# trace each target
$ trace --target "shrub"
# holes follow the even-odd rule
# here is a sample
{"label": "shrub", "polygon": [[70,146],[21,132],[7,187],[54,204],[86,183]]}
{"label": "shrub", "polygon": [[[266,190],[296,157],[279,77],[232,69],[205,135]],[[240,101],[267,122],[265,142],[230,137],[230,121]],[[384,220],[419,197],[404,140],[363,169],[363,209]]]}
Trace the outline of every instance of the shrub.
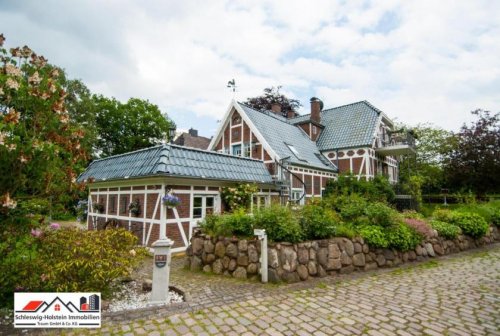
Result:
{"label": "shrub", "polygon": [[452,223],[461,228],[464,234],[468,235],[474,238],[479,238],[483,236],[487,233],[489,226],[485,219],[479,215],[472,213],[457,212],[453,216]]}
{"label": "shrub", "polygon": [[500,226],[500,209],[495,209],[491,217],[491,223],[497,226]]}
{"label": "shrub", "polygon": [[450,210],[446,209],[436,209],[432,214],[433,219],[443,222],[451,223],[453,222],[454,212]]}
{"label": "shrub", "polygon": [[417,219],[422,220],[426,217],[420,213],[414,210],[405,210],[402,212],[402,216],[405,218],[412,219]]}
{"label": "shrub", "polygon": [[118,284],[117,279],[128,275],[139,259],[134,250],[137,240],[133,234],[123,229],[114,229],[95,231],[83,231],[72,228],[56,229],[54,225],[43,229],[33,229],[31,234],[16,237],[0,244],[0,251],[2,255],[0,262],[0,303],[7,305],[12,304],[13,291],[52,292],[66,291],[71,292],[101,292],[104,297],[109,297]]}
{"label": "shrub", "polygon": [[240,236],[247,237],[253,235],[254,218],[250,215],[246,214],[244,209],[241,208],[234,211],[236,212],[222,215],[207,215],[204,220],[200,224],[200,226],[204,232],[214,236]]}
{"label": "shrub", "polygon": [[322,239],[334,236],[336,234],[337,228],[341,221],[338,215],[332,210],[321,206],[317,204],[309,204],[304,206],[301,212],[301,218],[300,223],[306,239]]}
{"label": "shrub", "polygon": [[386,237],[389,243],[388,247],[396,249],[402,251],[406,251],[414,249],[422,240],[423,237],[417,231],[403,223],[399,223],[397,226],[390,229],[386,232]]}
{"label": "shrub", "polygon": [[373,247],[380,248],[384,248],[388,247],[389,243],[382,227],[369,225],[365,225],[358,229],[359,234],[365,241],[369,245]]}
{"label": "shrub", "polygon": [[438,233],[438,235],[447,239],[456,239],[461,232],[461,229],[457,226],[449,223],[436,220],[434,220],[430,222],[430,224]]}
{"label": "shrub", "polygon": [[265,229],[269,240],[280,242],[299,242],[303,236],[302,230],[298,220],[293,214],[289,208],[276,205],[271,206],[271,207],[258,210],[254,214],[255,221],[254,228]]}
{"label": "shrub", "polygon": [[412,228],[425,237],[430,238],[434,236],[435,236],[434,230],[432,228],[427,222],[422,219],[406,218],[404,218],[404,220],[405,224]]}
{"label": "shrub", "polygon": [[379,175],[370,180],[360,179],[355,175],[351,173],[344,173],[339,176],[337,180],[329,180],[325,190],[325,195],[332,195],[336,196],[343,195],[359,194],[371,201],[392,201],[395,197],[395,193],[392,186],[386,177]]}
{"label": "shrub", "polygon": [[400,216],[397,211],[393,209],[385,204],[380,202],[375,202],[377,203],[372,203],[368,205],[365,209],[365,213],[369,220],[371,224],[384,227],[388,227],[396,225],[400,220]]}
{"label": "shrub", "polygon": [[367,206],[367,202],[366,199],[357,194],[345,195],[333,197],[326,202],[331,205],[333,209],[340,213],[343,220],[348,221],[353,221],[360,217],[365,215],[365,210]]}
{"label": "shrub", "polygon": [[336,231],[335,236],[340,237],[354,238],[354,237],[358,235],[355,229],[351,224],[345,223],[341,223],[336,227]]}

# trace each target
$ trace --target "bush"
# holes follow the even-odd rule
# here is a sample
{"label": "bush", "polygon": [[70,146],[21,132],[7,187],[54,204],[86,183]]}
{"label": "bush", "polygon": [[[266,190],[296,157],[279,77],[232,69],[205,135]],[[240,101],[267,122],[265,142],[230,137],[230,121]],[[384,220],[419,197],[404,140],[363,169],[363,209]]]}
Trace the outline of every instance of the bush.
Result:
{"label": "bush", "polygon": [[377,203],[372,203],[367,206],[364,211],[369,220],[371,224],[383,227],[389,227],[397,225],[400,221],[401,218],[397,211],[393,209],[385,204],[380,202],[375,202]]}
{"label": "bush", "polygon": [[329,180],[325,190],[325,195],[331,195],[336,196],[345,195],[358,194],[371,201],[386,201],[391,202],[395,197],[395,193],[392,186],[386,177],[381,175],[377,175],[373,179],[369,180],[362,178],[360,179],[355,175],[351,173],[340,174],[337,180]]}
{"label": "bush", "polygon": [[453,222],[454,212],[450,210],[446,209],[436,209],[432,214],[432,218],[435,220],[443,222],[451,223]]}
{"label": "bush", "polygon": [[128,275],[139,260],[134,249],[137,239],[133,234],[123,229],[114,229],[95,231],[84,231],[76,229],[57,229],[46,228],[33,230],[31,234],[18,237],[8,242],[0,244],[0,251],[4,255],[0,261],[0,303],[11,304],[13,291],[52,292],[101,292],[104,297],[109,297],[119,283],[115,280]]}
{"label": "bush", "polygon": [[461,229],[457,226],[449,223],[436,220],[434,220],[430,222],[430,224],[438,233],[438,235],[447,239],[456,239],[461,232]]}
{"label": "bush", "polygon": [[412,219],[417,219],[422,220],[426,217],[420,213],[414,210],[405,210],[402,212],[402,216],[405,218]]}
{"label": "bush", "polygon": [[468,235],[474,238],[479,238],[483,236],[488,232],[489,226],[485,219],[479,215],[472,213],[457,212],[453,215],[452,222],[455,225],[461,228],[464,234]]}
{"label": "bush", "polygon": [[236,212],[222,215],[207,215],[200,225],[203,231],[214,236],[236,236],[247,237],[253,235],[254,218],[246,213],[244,209],[241,208],[234,211]]}
{"label": "bush", "polygon": [[254,227],[260,229],[265,229],[269,240],[279,242],[289,242],[293,243],[301,240],[303,236],[302,230],[298,220],[294,215],[289,208],[276,205],[271,206],[271,207],[258,210],[254,214]]}
{"label": "bush", "polygon": [[414,249],[421,242],[423,238],[417,231],[403,223],[399,223],[396,227],[389,229],[386,233],[386,237],[389,243],[388,247],[396,249],[402,251],[406,251]]}
{"label": "bush", "polygon": [[431,226],[425,221],[423,219],[405,218],[404,220],[405,224],[412,228],[422,235],[423,236],[429,238],[433,237],[435,234]]}
{"label": "bush", "polygon": [[355,229],[351,224],[345,223],[341,223],[336,227],[336,231],[335,236],[338,237],[342,237],[353,238],[358,235]]}
{"label": "bush", "polygon": [[382,227],[369,225],[366,225],[359,228],[358,231],[359,235],[364,239],[367,244],[373,247],[380,248],[384,248],[388,247],[389,243]]}
{"label": "bush", "polygon": [[366,199],[357,194],[353,194],[351,195],[333,196],[326,201],[333,209],[340,213],[341,218],[345,221],[350,222],[355,221],[357,218],[365,215],[365,210],[368,204]]}
{"label": "bush", "polygon": [[497,226],[500,226],[500,209],[495,209],[491,217],[491,223]]}
{"label": "bush", "polygon": [[339,216],[332,210],[321,206],[317,204],[309,204],[304,206],[301,212],[301,218],[300,223],[306,239],[322,239],[331,237],[335,235],[337,231],[337,226],[341,223]]}

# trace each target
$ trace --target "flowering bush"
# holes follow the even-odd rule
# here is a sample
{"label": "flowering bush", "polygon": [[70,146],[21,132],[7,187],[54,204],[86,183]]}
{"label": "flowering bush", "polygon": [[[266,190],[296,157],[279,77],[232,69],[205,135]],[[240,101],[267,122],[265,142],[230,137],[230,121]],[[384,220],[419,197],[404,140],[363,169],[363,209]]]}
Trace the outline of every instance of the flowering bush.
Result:
{"label": "flowering bush", "polygon": [[235,210],[239,208],[243,208],[248,209],[251,203],[252,195],[258,191],[257,184],[240,183],[235,187],[221,187],[221,194],[222,198],[230,210]]}
{"label": "flowering bush", "polygon": [[164,205],[168,207],[172,207],[172,208],[177,206],[181,203],[179,197],[176,196],[172,194],[168,193],[162,197],[162,201]]}
{"label": "flowering bush", "polygon": [[435,233],[433,229],[427,222],[422,219],[410,218],[404,218],[404,222],[409,226],[416,230],[419,233],[424,236],[428,238],[434,237]]}

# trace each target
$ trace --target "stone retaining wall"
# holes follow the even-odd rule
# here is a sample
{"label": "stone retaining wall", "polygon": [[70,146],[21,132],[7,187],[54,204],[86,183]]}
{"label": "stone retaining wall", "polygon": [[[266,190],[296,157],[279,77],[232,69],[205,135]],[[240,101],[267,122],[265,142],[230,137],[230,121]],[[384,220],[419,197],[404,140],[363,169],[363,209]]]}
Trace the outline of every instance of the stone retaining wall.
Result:
{"label": "stone retaining wall", "polygon": [[[427,239],[413,250],[405,252],[388,249],[378,249],[370,247],[360,238],[337,238],[304,242],[295,244],[287,243],[271,243],[268,247],[268,275],[270,283],[279,281],[292,282],[304,281],[311,277],[322,277],[328,275],[350,273],[356,271],[372,270],[381,267],[393,267],[407,262],[424,260],[428,258],[454,253],[494,242],[500,240],[499,232],[497,227],[491,226],[486,236],[480,239],[476,239],[463,235],[454,240],[447,240],[436,235]],[[204,234],[197,229],[194,233],[187,251],[187,266],[192,270],[202,270],[209,273],[221,274],[238,278],[257,278],[260,267],[260,242],[255,239],[247,240],[240,240],[236,238],[218,237],[212,237]]]}

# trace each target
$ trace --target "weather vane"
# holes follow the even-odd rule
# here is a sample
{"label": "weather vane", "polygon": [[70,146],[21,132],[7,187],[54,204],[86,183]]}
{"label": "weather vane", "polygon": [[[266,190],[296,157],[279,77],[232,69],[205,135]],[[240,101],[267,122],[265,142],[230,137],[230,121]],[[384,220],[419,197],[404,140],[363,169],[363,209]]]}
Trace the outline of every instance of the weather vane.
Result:
{"label": "weather vane", "polygon": [[233,96],[234,97],[237,85],[236,87],[236,85],[234,77],[232,80],[228,81],[227,86],[228,88],[232,88]]}

